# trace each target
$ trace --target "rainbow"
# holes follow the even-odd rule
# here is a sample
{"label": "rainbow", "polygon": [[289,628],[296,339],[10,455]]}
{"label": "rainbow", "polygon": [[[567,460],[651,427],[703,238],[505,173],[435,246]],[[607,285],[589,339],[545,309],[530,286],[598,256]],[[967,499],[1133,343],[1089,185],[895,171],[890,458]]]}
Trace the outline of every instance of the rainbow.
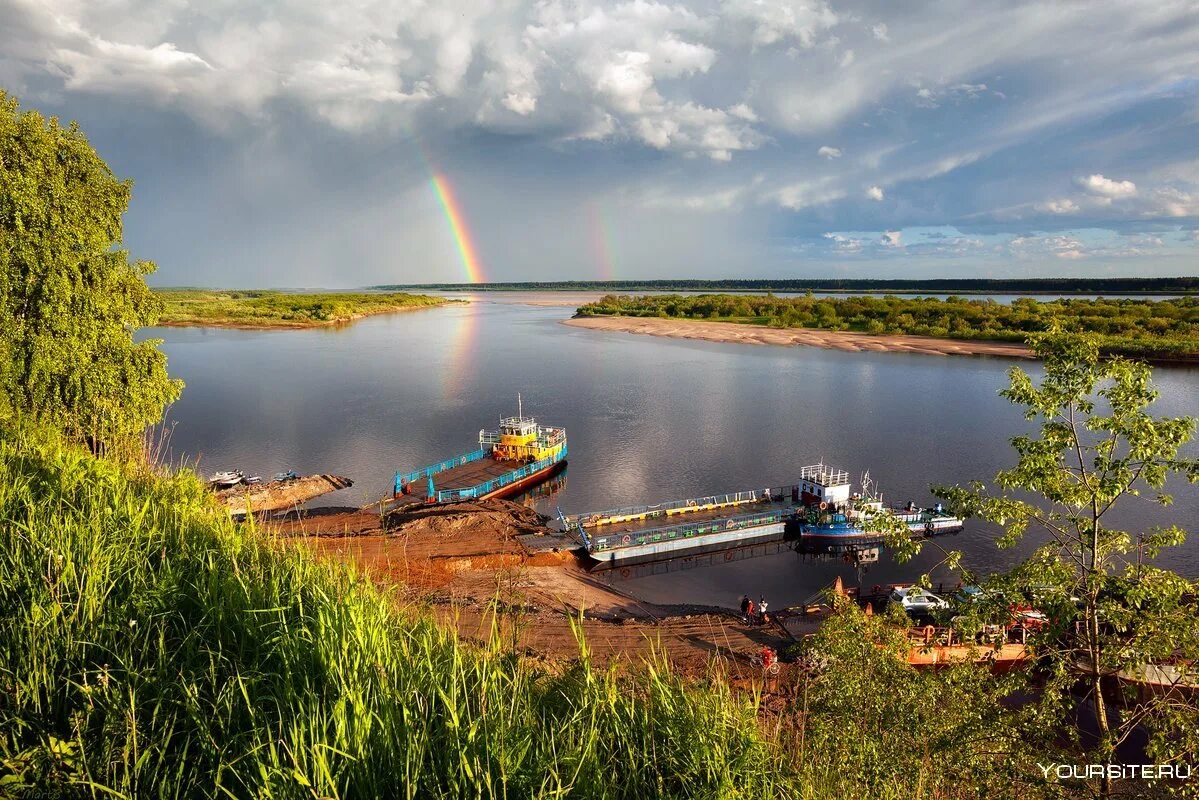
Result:
{"label": "rainbow", "polygon": [[472,238],[466,225],[462,207],[455,197],[448,179],[444,174],[434,172],[430,182],[444,212],[457,246],[469,283],[479,283],[483,281],[483,274]]}
{"label": "rainbow", "polygon": [[600,280],[610,281],[615,279],[615,266],[611,243],[612,237],[598,203],[592,202],[588,204],[589,227],[592,249],[597,266]]}

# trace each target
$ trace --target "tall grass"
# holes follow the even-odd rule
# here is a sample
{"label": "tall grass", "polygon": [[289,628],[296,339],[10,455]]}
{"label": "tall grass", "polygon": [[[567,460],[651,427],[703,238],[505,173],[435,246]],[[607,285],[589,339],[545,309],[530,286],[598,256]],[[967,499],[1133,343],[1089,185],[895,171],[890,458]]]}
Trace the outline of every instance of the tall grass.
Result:
{"label": "tall grass", "polygon": [[29,787],[59,787],[71,794],[126,797],[582,797],[586,798],[806,796],[783,754],[759,730],[752,700],[732,695],[719,679],[704,687],[687,684],[656,660],[621,674],[593,666],[582,643],[578,660],[562,668],[540,668],[508,651],[497,634],[486,648],[470,647],[417,611],[408,611],[352,572],[278,545],[213,511],[200,484],[192,476],[156,477],[92,457],[35,432],[0,432],[0,795]]}

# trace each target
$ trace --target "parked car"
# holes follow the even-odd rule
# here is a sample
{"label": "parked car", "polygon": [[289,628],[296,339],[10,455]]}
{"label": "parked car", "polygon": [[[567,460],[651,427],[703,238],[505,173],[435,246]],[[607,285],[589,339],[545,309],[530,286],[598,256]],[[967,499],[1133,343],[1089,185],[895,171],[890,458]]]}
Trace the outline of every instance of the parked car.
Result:
{"label": "parked car", "polygon": [[949,603],[944,599],[919,587],[897,587],[893,589],[889,597],[890,602],[899,603],[910,615],[927,614],[949,608]]}

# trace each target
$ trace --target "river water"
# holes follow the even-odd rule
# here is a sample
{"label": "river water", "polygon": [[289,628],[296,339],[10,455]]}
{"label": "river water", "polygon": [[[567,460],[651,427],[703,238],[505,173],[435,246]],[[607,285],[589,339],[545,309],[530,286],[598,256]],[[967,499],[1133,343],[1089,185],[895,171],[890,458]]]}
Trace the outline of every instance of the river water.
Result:
{"label": "river water", "polygon": [[[369,318],[338,329],[269,331],[187,328],[155,329],[148,334],[163,339],[171,373],[188,383],[181,400],[169,411],[171,455],[208,471],[238,468],[267,477],[276,471],[327,472],[350,476],[356,485],[321,500],[330,505],[364,504],[390,493],[393,475],[473,449],[478,431],[515,412],[518,391],[526,413],[569,432],[570,466],[554,492],[527,498],[545,513],[575,512],[792,483],[800,466],[822,460],[858,476],[865,470],[890,501],[930,504],[929,484],[987,480],[1014,460],[1008,439],[1028,429],[1019,411],[997,395],[1011,366],[1036,367],[1007,359],[847,352],[809,348],[708,343],[578,329],[559,324],[574,312],[560,295],[487,294],[453,306]],[[648,601],[735,604],[743,592],[766,596],[775,607],[801,602],[838,576],[849,583],[886,583],[938,571],[939,548],[930,546],[916,561],[899,566],[884,553],[878,562],[862,568],[844,559],[784,552],[700,566],[684,560],[603,578]],[[962,550],[967,567],[988,572],[1013,564],[1031,549],[1033,540],[1009,552],[995,549],[993,527],[971,521],[963,533],[937,540],[938,546]],[[1199,530],[1199,488],[1178,484],[1174,505],[1165,510],[1141,498],[1129,501],[1119,521],[1134,531],[1172,522]],[[1159,414],[1199,414],[1199,368],[1165,367],[1155,370]],[[1199,537],[1163,555],[1160,564],[1199,577]]]}

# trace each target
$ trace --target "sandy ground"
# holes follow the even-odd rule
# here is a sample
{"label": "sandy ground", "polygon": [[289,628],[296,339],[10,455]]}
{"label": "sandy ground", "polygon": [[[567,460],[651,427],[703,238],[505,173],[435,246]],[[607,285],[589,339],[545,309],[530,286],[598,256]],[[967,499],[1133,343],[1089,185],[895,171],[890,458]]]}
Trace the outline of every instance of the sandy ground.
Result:
{"label": "sandy ground", "polygon": [[571,318],[562,322],[575,327],[719,342],[792,346],[803,345],[850,351],[899,352],[939,355],[976,355],[1033,358],[1031,351],[1022,344],[948,339],[921,336],[881,335],[800,328],[782,329],[745,324],[699,320],[602,316]]}
{"label": "sandy ground", "polygon": [[580,625],[593,656],[602,664],[625,658],[633,662],[658,652],[689,673],[701,675],[715,657],[732,669],[755,675],[746,658],[766,644],[779,650],[815,627],[813,622],[795,617],[784,624],[751,627],[732,609],[646,604],[598,580],[587,571],[585,562],[568,549],[527,549],[517,537],[546,531],[544,518],[532,509],[499,499],[403,512],[384,518],[374,511],[349,508],[319,509],[264,523],[274,533],[302,543],[320,555],[353,562],[383,586],[398,587],[403,599],[429,604],[441,619],[456,626],[462,636],[483,642],[491,635],[495,609],[501,609],[500,623],[506,637],[528,653],[554,658],[575,658],[579,653],[573,625]]}

